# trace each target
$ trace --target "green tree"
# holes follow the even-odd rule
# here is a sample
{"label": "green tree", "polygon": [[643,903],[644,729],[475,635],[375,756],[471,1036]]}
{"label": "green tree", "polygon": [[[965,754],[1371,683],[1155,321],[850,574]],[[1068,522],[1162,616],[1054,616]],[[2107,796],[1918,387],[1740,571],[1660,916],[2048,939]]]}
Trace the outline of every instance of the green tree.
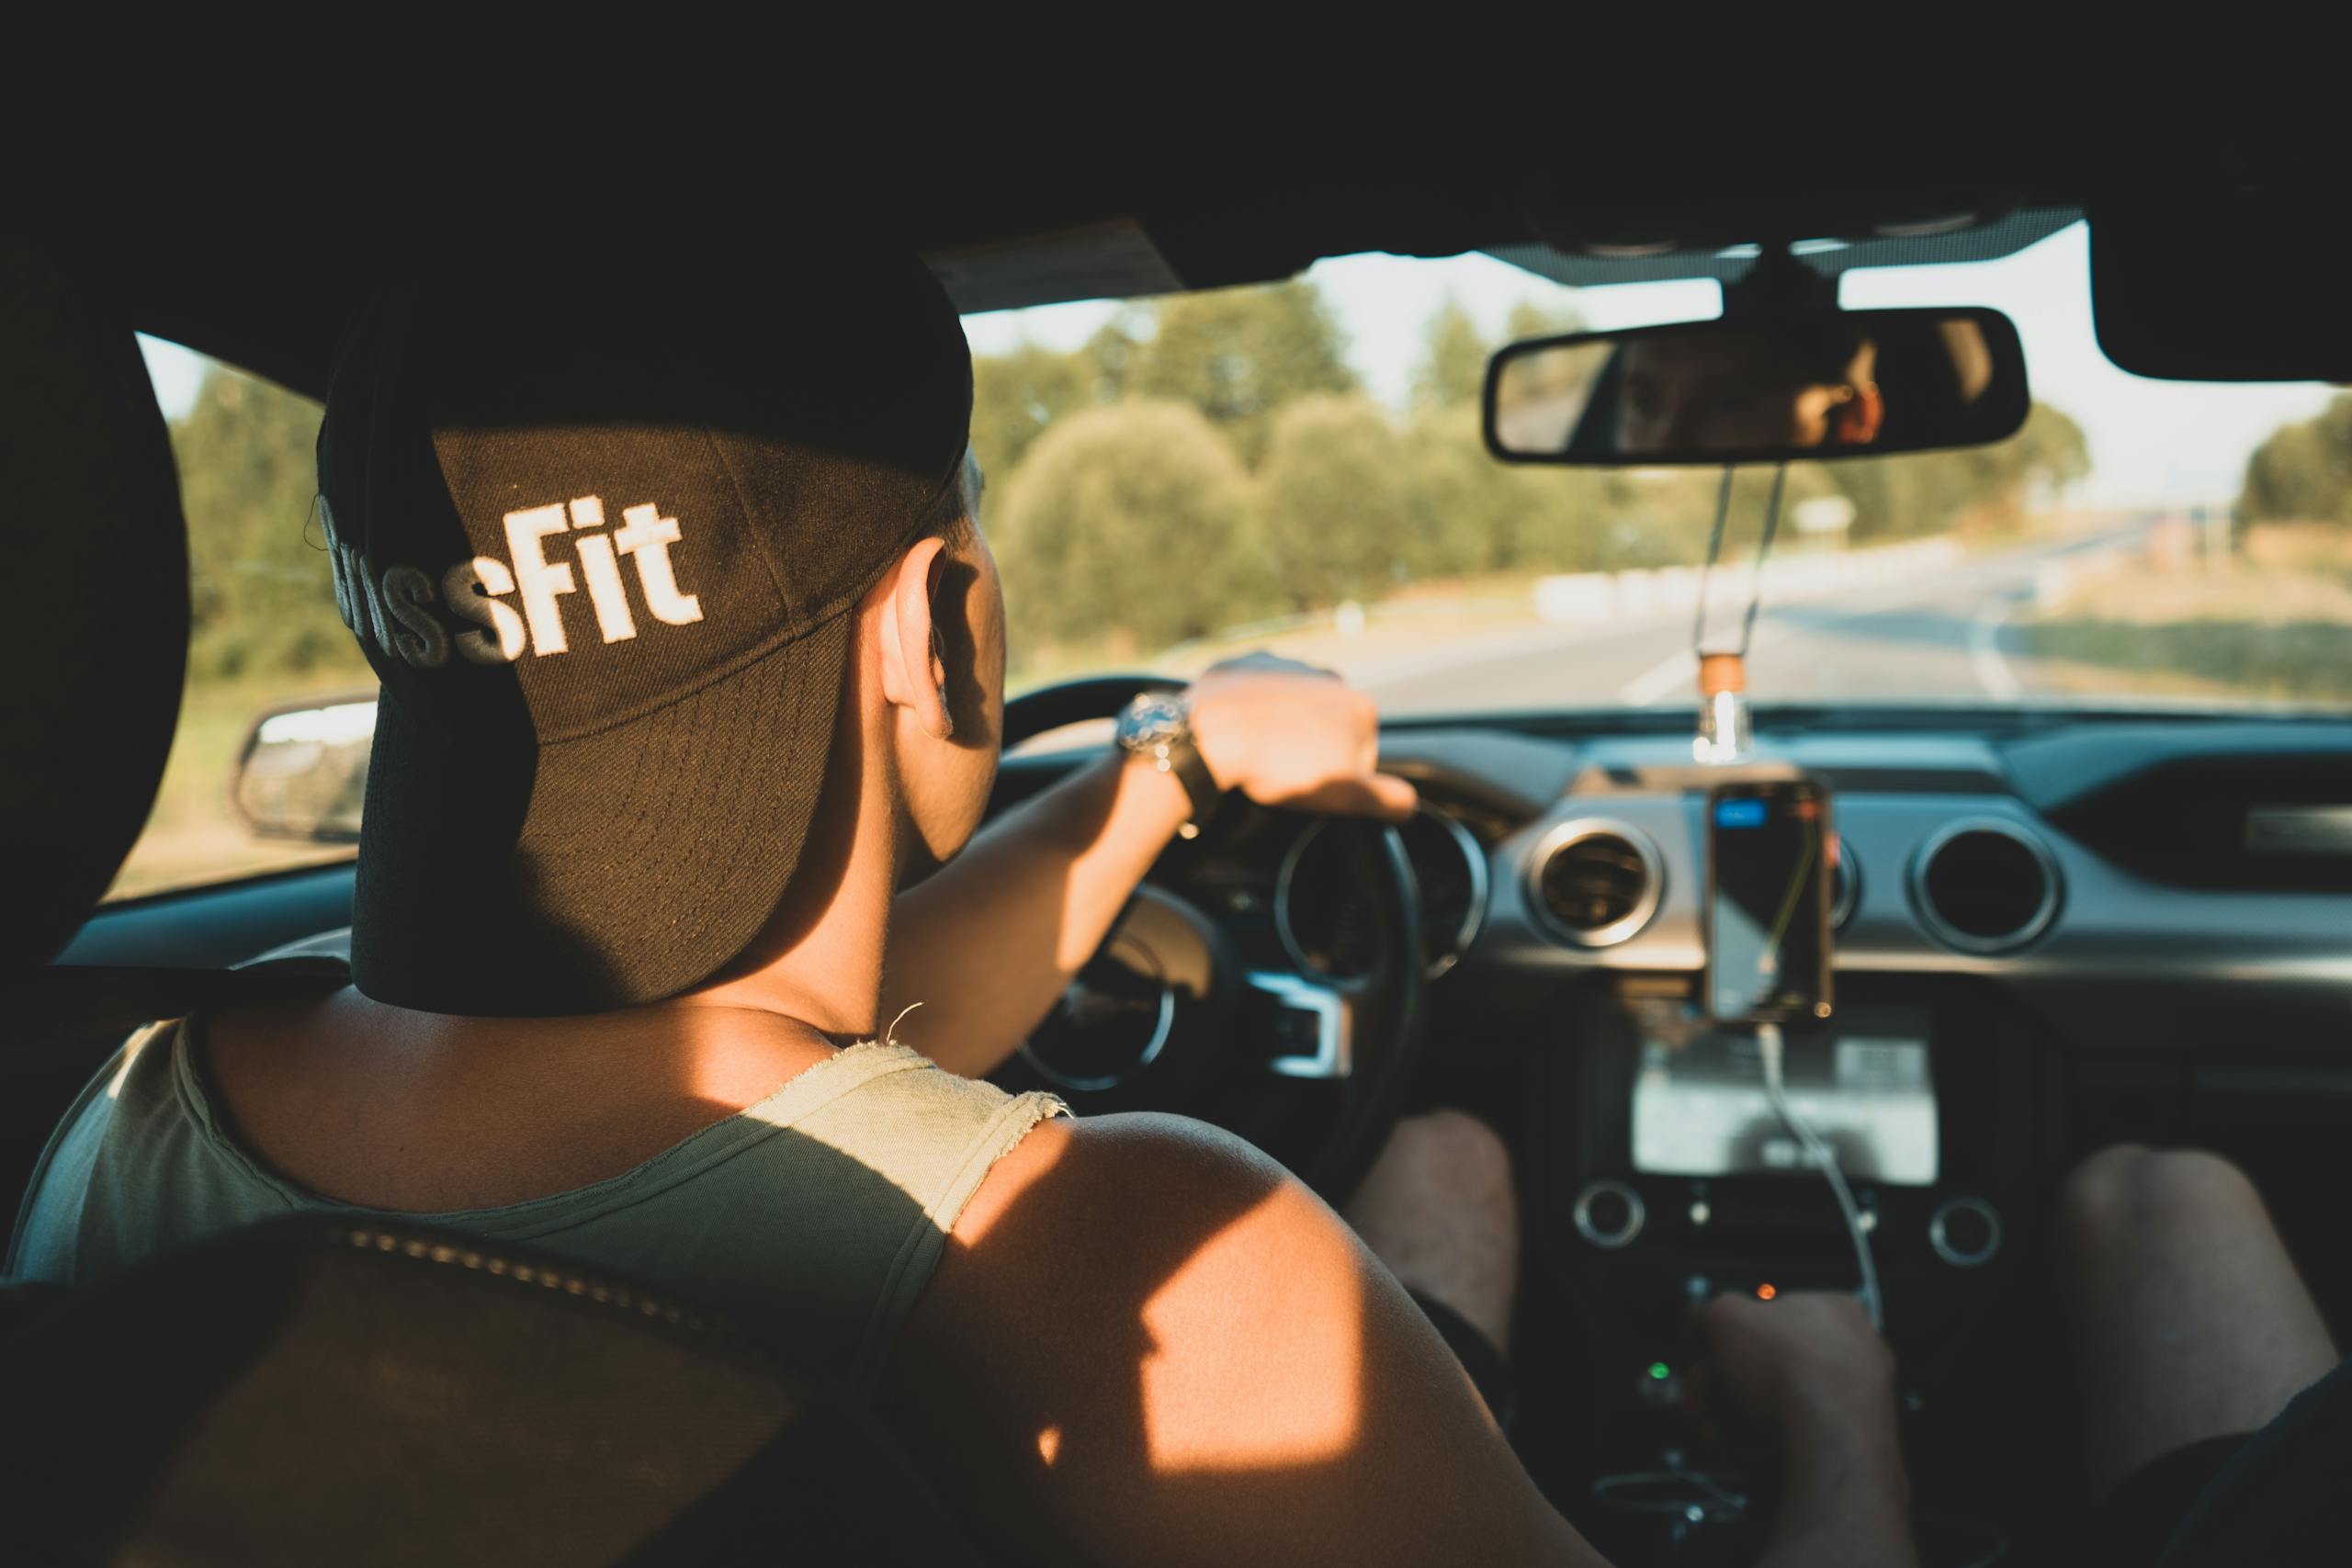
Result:
{"label": "green tree", "polygon": [[2086,439],[2078,423],[2057,407],[2037,401],[2030,406],[2027,422],[2015,439],[2018,479],[2024,484],[2039,486],[2054,495],[2061,494],[2089,476],[2093,466]]}
{"label": "green tree", "polygon": [[1420,411],[1405,434],[1409,491],[1415,507],[1411,558],[1419,576],[1508,571],[1566,572],[1598,569],[1605,564],[1643,564],[1613,561],[1612,525],[1623,523],[1630,535],[1646,531],[1627,516],[1631,496],[1624,478],[1615,471],[1500,464],[1485,447],[1479,409],[1475,404]]}
{"label": "green tree", "polygon": [[2250,521],[2304,521],[2331,515],[2341,486],[2332,468],[2325,444],[2314,422],[2302,422],[2281,427],[2263,442],[2249,457],[2240,499],[2240,508]]}
{"label": "green tree", "polygon": [[1173,297],[1159,302],[1154,335],[1139,347],[1122,389],[1136,395],[1188,404],[1227,433],[1246,462],[1253,466],[1265,451],[1276,411],[1296,400],[1318,393],[1344,394],[1356,390],[1357,380],[1346,359],[1346,342],[1315,285],[1302,278],[1271,286],[1240,288]]}
{"label": "green tree", "polygon": [[1016,655],[1034,660],[1039,649],[1099,641],[1115,656],[1140,656],[1265,612],[1272,604],[1269,570],[1253,523],[1250,482],[1229,442],[1195,410],[1166,401],[1130,400],[1067,415],[1038,439],[1010,479],[990,533],[1002,564]]}
{"label": "green tree", "polygon": [[1096,401],[1112,401],[1136,387],[1139,367],[1154,335],[1157,303],[1131,303],[1115,313],[1091,335],[1082,351],[1094,369]]}
{"label": "green tree", "polygon": [[313,514],[318,404],[267,382],[215,366],[172,433],[189,536],[192,621],[191,677],[202,681],[347,670],[356,679],[368,678],[364,660],[335,608],[330,566]]}
{"label": "green tree", "polygon": [[1419,407],[1439,408],[1479,401],[1491,350],[1469,313],[1450,297],[1424,326],[1424,358],[1413,374],[1412,399]]}
{"label": "green tree", "polygon": [[1521,559],[1525,520],[1541,503],[1539,480],[1549,476],[1499,463],[1486,450],[1481,432],[1481,412],[1475,403],[1424,407],[1413,418],[1404,437],[1414,516],[1415,559],[1422,576],[1447,576],[1510,569]]}
{"label": "green tree", "polygon": [[2238,504],[2248,521],[2302,521],[2329,519],[2352,522],[2352,395],[2339,395],[2316,417],[2279,427],[2250,457]]}
{"label": "green tree", "polygon": [[1380,596],[1412,573],[1418,542],[1409,455],[1385,415],[1362,395],[1305,397],[1278,411],[1260,478],[1267,547],[1272,555],[1277,581],[1301,609]]}
{"label": "green tree", "polygon": [[972,443],[985,473],[1008,477],[1032,444],[1054,421],[1096,400],[1098,374],[1093,357],[1085,352],[1063,353],[1024,342],[1005,355],[975,356]]}
{"label": "green tree", "polygon": [[[1551,571],[1615,570],[1697,564],[1703,560],[1720,492],[1721,470],[1692,468],[1651,469],[1540,468],[1525,470],[1540,487],[1539,502],[1523,516],[1520,531],[1521,564]],[[1759,535],[1770,473],[1760,468],[1744,472],[1735,489],[1726,527],[1725,555],[1736,559]]]}
{"label": "green tree", "polygon": [[2077,423],[2052,405],[2035,403],[2019,433],[2008,440],[1987,446],[1850,461],[1825,466],[1836,485],[1856,506],[1851,539],[1858,543],[1906,537],[1960,529],[2013,527],[2036,492],[2058,495],[2088,475],[2091,465],[2086,441]]}
{"label": "green tree", "polygon": [[1563,304],[1544,304],[1531,300],[1522,300],[1514,305],[1507,319],[1506,334],[1508,342],[1567,334],[1586,330],[1584,320],[1573,307]]}

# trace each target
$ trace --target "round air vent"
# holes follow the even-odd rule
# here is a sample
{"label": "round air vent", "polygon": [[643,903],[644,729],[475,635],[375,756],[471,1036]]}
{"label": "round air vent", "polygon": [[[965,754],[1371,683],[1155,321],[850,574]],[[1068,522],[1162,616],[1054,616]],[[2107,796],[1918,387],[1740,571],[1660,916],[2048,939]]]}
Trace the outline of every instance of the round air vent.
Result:
{"label": "round air vent", "polygon": [[1560,824],[1543,838],[1531,863],[1529,894],[1537,919],[1551,934],[1578,946],[1600,947],[1623,942],[1641,931],[1655,912],[1663,890],[1663,864],[1649,837],[1625,824],[1600,819],[1584,819]]}
{"label": "round air vent", "polygon": [[2060,895],[2059,873],[2053,858],[2039,840],[2017,826],[1996,818],[1956,822],[1940,830],[1921,851],[1913,867],[1912,890],[1921,919],[1939,941],[1968,953],[1996,953],[2021,946],[2041,934],[2056,914]]}
{"label": "round air vent", "polygon": [[1832,892],[1830,919],[1833,929],[1842,931],[1850,920],[1858,906],[1862,886],[1861,867],[1850,845],[1840,843],[1839,857],[1832,867]]}

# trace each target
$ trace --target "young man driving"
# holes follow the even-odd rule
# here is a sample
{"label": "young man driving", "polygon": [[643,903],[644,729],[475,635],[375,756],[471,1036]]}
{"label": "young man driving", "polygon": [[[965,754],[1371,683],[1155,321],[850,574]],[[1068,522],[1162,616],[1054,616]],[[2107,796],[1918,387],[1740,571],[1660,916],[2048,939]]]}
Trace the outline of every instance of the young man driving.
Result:
{"label": "young man driving", "polygon": [[[1351,1207],[1363,1236],[1261,1153],[1208,1126],[1159,1114],[1075,1120],[979,1081],[1047,1011],[1170,839],[1217,791],[1312,810],[1403,815],[1413,792],[1378,771],[1372,705],[1335,680],[1289,670],[1226,669],[1195,682],[1169,758],[1120,750],[976,836],[996,767],[1005,658],[1001,601],[967,453],[970,361],[956,315],[924,270],[904,258],[724,265],[652,249],[610,264],[388,297],[359,329],[338,368],[319,449],[339,603],[384,682],[355,900],[354,987],[313,1002],[239,1010],[149,1031],[84,1095],[45,1157],[10,1259],[12,1274],[72,1280],[286,1210],[342,1204],[424,1217],[650,1280],[767,1325],[877,1400],[944,1490],[1024,1557],[1102,1562],[1598,1562],[1528,1479],[1430,1312],[1504,1346],[1516,1263],[1508,1174],[1493,1136],[1458,1115],[1408,1122]],[[1910,1558],[1888,1352],[1848,1299],[1720,1302],[1702,1319],[1728,1389],[1785,1439],[1790,1477],[1770,1560],[1899,1563]],[[1182,570],[1183,540],[1135,539]]]}

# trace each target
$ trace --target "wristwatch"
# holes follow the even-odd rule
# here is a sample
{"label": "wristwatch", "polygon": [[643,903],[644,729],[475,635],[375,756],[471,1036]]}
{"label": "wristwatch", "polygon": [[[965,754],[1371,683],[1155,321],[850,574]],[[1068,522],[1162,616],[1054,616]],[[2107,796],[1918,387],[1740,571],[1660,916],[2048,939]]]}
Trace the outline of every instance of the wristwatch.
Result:
{"label": "wristwatch", "polygon": [[1182,830],[1183,838],[1193,838],[1218,807],[1224,795],[1194,743],[1188,699],[1182,691],[1150,691],[1136,696],[1118,714],[1115,732],[1117,743],[1123,751],[1149,760],[1159,772],[1173,773],[1185,790],[1193,806],[1192,817]]}

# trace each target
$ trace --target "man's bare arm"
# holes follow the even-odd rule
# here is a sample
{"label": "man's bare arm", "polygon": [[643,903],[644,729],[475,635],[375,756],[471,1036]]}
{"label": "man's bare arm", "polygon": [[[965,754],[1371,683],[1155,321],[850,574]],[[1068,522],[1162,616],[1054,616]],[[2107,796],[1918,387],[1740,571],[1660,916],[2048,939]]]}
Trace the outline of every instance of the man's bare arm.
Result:
{"label": "man's bare arm", "polygon": [[[944,1068],[976,1077],[1001,1064],[1037,1024],[1109,931],[1133,891],[1193,809],[1181,782],[1142,761],[1116,755],[1082,770],[987,827],[956,860],[898,897],[889,934],[881,1018],[889,1021],[912,1003],[923,1006],[902,1032]],[[1332,677],[1287,661],[1251,660],[1221,664],[1195,683],[1189,693],[1197,745],[1216,782],[1266,804],[1348,814],[1409,815],[1416,798],[1409,784],[1377,773],[1377,715],[1369,700]]]}
{"label": "man's bare arm", "polygon": [[[1337,1215],[1272,1160],[1232,1135],[1179,1118],[1145,1114],[1043,1123],[997,1166],[955,1225],[935,1277],[910,1316],[885,1378],[881,1406],[929,1474],[985,1528],[1038,1561],[1099,1563],[1349,1563],[1605,1564],[1536,1488],[1428,1318]],[[1788,1487],[1765,1563],[1914,1563],[1881,1345],[1865,1320],[1799,1295],[1789,1313],[1744,1313],[1736,1302],[1710,1308],[1706,1327],[1743,1406],[1772,1415],[1788,1449]]]}
{"label": "man's bare arm", "polygon": [[1183,787],[1176,780],[1122,754],[1083,768],[989,825],[953,861],[897,897],[891,919],[881,1016],[890,1020],[912,1003],[923,1006],[899,1031],[945,1069],[980,1077],[1003,1062],[1048,1010],[1107,932],[1135,888],[1191,811]]}
{"label": "man's bare arm", "polygon": [[919,1461],[949,1497],[1024,1560],[1137,1568],[1154,1564],[1540,1564],[1606,1566],[1544,1499],[1430,1322],[1341,1221],[1276,1163],[1227,1134],[1175,1118],[1142,1114],[1042,1124],[995,1168],[955,1226],[938,1271],[908,1323],[887,1374],[881,1406]]}

